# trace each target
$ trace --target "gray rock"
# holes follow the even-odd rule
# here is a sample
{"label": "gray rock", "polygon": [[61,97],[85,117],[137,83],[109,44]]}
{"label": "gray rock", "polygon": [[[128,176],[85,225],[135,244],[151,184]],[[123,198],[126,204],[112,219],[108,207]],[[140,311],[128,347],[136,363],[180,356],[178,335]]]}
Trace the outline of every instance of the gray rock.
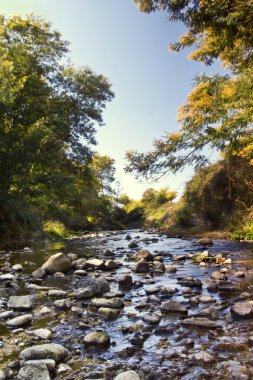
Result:
{"label": "gray rock", "polygon": [[104,269],[105,265],[105,261],[104,260],[96,259],[90,259],[86,261],[84,265],[84,269],[90,269],[88,268],[97,269]]}
{"label": "gray rock", "polygon": [[187,259],[189,257],[186,255],[175,255],[173,256],[172,257],[172,261],[183,261]]}
{"label": "gray rock", "polygon": [[10,281],[15,279],[15,276],[13,274],[7,273],[5,274],[1,274],[0,277],[0,281]]}
{"label": "gray rock", "polygon": [[153,267],[152,268],[154,272],[161,273],[165,271],[165,266],[163,262],[158,261],[154,261],[153,263]]}
{"label": "gray rock", "polygon": [[57,370],[57,375],[59,375],[63,374],[72,370],[72,369],[69,365],[61,363],[58,367]]}
{"label": "gray rock", "polygon": [[134,371],[130,370],[131,371],[126,371],[119,374],[113,379],[115,380],[140,380],[140,378],[138,374]]}
{"label": "gray rock", "polygon": [[143,259],[147,261],[152,261],[153,259],[153,255],[147,250],[142,249],[142,250],[139,251],[134,254],[133,253],[132,259],[135,261],[139,261]]}
{"label": "gray rock", "polygon": [[12,266],[12,269],[15,271],[23,271],[23,268],[21,264],[16,264]]}
{"label": "gray rock", "polygon": [[94,293],[91,288],[80,288],[78,289],[73,292],[73,296],[77,298],[78,299],[88,299],[93,297],[94,295]]}
{"label": "gray rock", "polygon": [[71,263],[68,257],[64,254],[60,252],[61,253],[57,253],[52,256],[42,265],[42,270],[43,268],[46,272],[47,273],[53,274],[57,272],[61,272],[65,273],[69,271],[71,268]]}
{"label": "gray rock", "polygon": [[221,292],[235,292],[240,290],[240,288],[239,284],[236,283],[231,281],[219,281],[218,284],[218,291]]}
{"label": "gray rock", "polygon": [[4,371],[2,370],[0,370],[0,380],[5,380],[6,379],[6,375]]}
{"label": "gray rock", "polygon": [[211,364],[211,363],[215,362],[215,361],[214,357],[205,351],[200,351],[194,354],[193,353],[192,359],[199,365]]}
{"label": "gray rock", "polygon": [[27,331],[27,334],[36,336],[37,337],[40,339],[48,340],[51,336],[51,331],[47,329],[40,328],[40,329],[33,330],[31,331]]}
{"label": "gray rock", "polygon": [[105,263],[105,269],[108,270],[112,270],[117,269],[120,265],[120,263],[116,262],[113,260],[107,260]]}
{"label": "gray rock", "polygon": [[206,318],[188,318],[182,321],[182,325],[193,327],[201,328],[214,329],[222,329],[222,326],[217,323]]}
{"label": "gray rock", "polygon": [[173,273],[177,272],[177,267],[172,265],[166,265],[165,268],[166,273]]}
{"label": "gray rock", "polygon": [[139,246],[137,241],[133,240],[135,241],[130,242],[128,245],[129,248],[138,248],[138,246]]}
{"label": "gray rock", "polygon": [[188,315],[188,311],[185,307],[185,306],[180,303],[176,301],[165,301],[161,306],[161,310],[167,313],[172,313],[184,315]]}
{"label": "gray rock", "polygon": [[7,323],[6,321],[7,326],[12,327],[17,327],[22,326],[31,322],[32,320],[33,319],[31,314],[27,314],[25,315],[19,316],[7,321]]}
{"label": "gray rock", "polygon": [[41,279],[46,275],[46,271],[42,268],[38,268],[38,269],[32,272],[32,277],[36,278]]}
{"label": "gray rock", "polygon": [[51,378],[46,364],[44,363],[38,363],[34,364],[30,364],[25,366],[21,368],[17,376],[17,380],[51,380]]}
{"label": "gray rock", "polygon": [[55,361],[52,359],[41,359],[39,360],[31,360],[25,361],[23,366],[29,365],[40,364],[45,364],[50,372],[51,372],[55,369],[56,365]]}
{"label": "gray rock", "polygon": [[55,300],[53,304],[55,308],[64,310],[66,309],[70,309],[73,305],[73,303],[68,299],[63,299],[59,300]]}
{"label": "gray rock", "polygon": [[147,313],[146,313],[141,316],[144,321],[149,324],[154,325],[159,324],[160,320],[160,317],[153,314]]}
{"label": "gray rock", "polygon": [[111,299],[103,298],[94,298],[91,303],[92,305],[98,308],[102,308],[101,307],[105,308],[120,309],[124,307],[124,303],[121,298],[116,297]]}
{"label": "gray rock", "polygon": [[133,270],[134,272],[139,273],[145,273],[149,272],[149,265],[147,261],[143,260],[142,260],[140,261],[139,261],[134,265]]}
{"label": "gray rock", "polygon": [[102,307],[98,309],[98,312],[106,317],[107,320],[112,320],[117,318],[120,312],[120,310],[119,309],[115,309],[111,308]]}
{"label": "gray rock", "polygon": [[199,297],[199,302],[202,303],[209,303],[216,302],[215,298],[210,296],[203,295]]}
{"label": "gray rock", "polygon": [[232,306],[230,310],[232,317],[235,320],[242,320],[253,319],[253,301],[242,301],[244,302],[239,302]]}
{"label": "gray rock", "polygon": [[55,297],[59,298],[64,297],[67,295],[67,291],[52,289],[53,290],[49,290],[48,295],[50,297]]}
{"label": "gray rock", "polygon": [[105,348],[110,346],[110,339],[108,335],[106,333],[100,332],[94,331],[96,332],[91,332],[85,336],[83,340],[85,345],[86,345],[90,347],[103,347]]}
{"label": "gray rock", "polygon": [[202,238],[200,239],[196,242],[192,243],[195,245],[203,245],[207,246],[206,245],[210,246],[214,244],[214,243],[211,239],[207,238]]}
{"label": "gray rock", "polygon": [[15,310],[19,310],[24,311],[32,309],[33,305],[33,297],[29,295],[25,295],[23,296],[12,296],[10,297],[7,305],[9,309],[10,308]]}
{"label": "gray rock", "polygon": [[212,273],[210,277],[214,280],[227,280],[228,278],[228,276],[227,275],[222,273],[218,271],[216,271]]}
{"label": "gray rock", "polygon": [[61,345],[60,344],[56,344],[50,343],[51,344],[34,345],[36,346],[29,347],[25,349],[21,352],[19,356],[21,360],[48,359],[52,359],[56,361],[56,362],[60,362],[67,358],[69,355],[69,351]]}
{"label": "gray rock", "polygon": [[1,313],[0,314],[0,320],[5,320],[14,316],[14,312],[12,311],[6,311]]}
{"label": "gray rock", "polygon": [[122,289],[127,290],[132,288],[133,284],[133,280],[131,275],[128,275],[121,277],[118,282],[119,287]]}

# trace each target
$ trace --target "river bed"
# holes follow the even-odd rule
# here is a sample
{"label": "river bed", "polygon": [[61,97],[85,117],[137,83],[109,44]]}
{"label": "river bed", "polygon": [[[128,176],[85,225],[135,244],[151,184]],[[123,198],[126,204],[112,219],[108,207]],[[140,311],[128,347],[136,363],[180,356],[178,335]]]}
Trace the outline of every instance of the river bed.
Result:
{"label": "river bed", "polygon": [[[13,273],[12,265],[21,264],[23,268],[22,272],[16,271],[14,281],[0,281],[1,303],[0,313],[9,310],[7,303],[10,296],[34,295],[36,300],[31,312],[32,322],[19,330],[8,327],[5,320],[0,322],[1,344],[0,365],[7,377],[16,379],[20,366],[18,355],[25,347],[45,342],[31,336],[28,332],[40,328],[45,328],[51,331],[50,342],[60,344],[69,350],[70,355],[66,362],[70,367],[66,372],[52,373],[51,379],[100,379],[113,380],[118,373],[131,369],[137,372],[141,379],[149,380],[156,379],[252,379],[253,351],[253,319],[241,320],[232,318],[230,309],[237,301],[252,300],[253,290],[253,244],[219,240],[215,240],[213,245],[194,245],[192,239],[169,238],[155,231],[131,231],[105,232],[63,242],[50,242],[38,243],[28,249],[15,252],[2,252],[0,261],[2,274]],[[80,258],[89,259],[110,260],[119,264],[117,268],[98,269],[90,267],[83,270],[77,266],[61,277],[46,275],[42,280],[31,277],[32,272],[41,267],[48,258],[58,252],[63,252],[74,262]],[[98,312],[91,299],[79,299],[73,294],[75,290],[90,287],[90,281],[103,277],[110,285],[110,294],[105,295],[107,299],[121,298],[123,304],[115,318],[109,318]],[[148,250],[156,260],[149,264],[149,270],[143,274],[132,270],[135,265],[133,254],[141,250]],[[85,345],[83,339],[91,331],[104,332],[110,337],[110,346],[101,348]],[[193,261],[190,255],[205,251],[213,258],[220,253],[223,257],[231,259],[231,264],[218,264],[213,260],[205,261],[205,264]],[[230,288],[210,291],[210,277],[213,272],[223,273]],[[48,297],[48,291],[29,288],[31,284],[63,290],[67,292],[65,297]],[[164,311],[161,305],[169,301],[177,301],[187,310]],[[203,327],[184,324],[190,318],[203,318],[214,323]],[[119,280],[125,276],[131,276],[134,282],[128,287],[119,287]],[[69,300],[64,306],[57,308],[53,302],[62,298]],[[154,262],[164,264],[164,269],[154,271]],[[41,315],[42,306],[49,311]],[[15,311],[15,316],[26,313],[19,311]],[[130,243],[136,242],[136,247],[130,248]],[[204,353],[211,355],[206,357],[198,353]]]}

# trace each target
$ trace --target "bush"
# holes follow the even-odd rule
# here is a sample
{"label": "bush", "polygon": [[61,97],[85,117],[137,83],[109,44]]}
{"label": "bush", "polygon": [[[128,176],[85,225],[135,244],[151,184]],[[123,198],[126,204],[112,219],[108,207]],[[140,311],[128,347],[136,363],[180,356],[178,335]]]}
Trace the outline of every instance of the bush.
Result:
{"label": "bush", "polygon": [[43,232],[48,236],[51,238],[62,239],[69,237],[70,233],[67,229],[66,231],[65,225],[62,223],[58,221],[54,220],[48,220],[50,221],[46,221],[43,225]]}

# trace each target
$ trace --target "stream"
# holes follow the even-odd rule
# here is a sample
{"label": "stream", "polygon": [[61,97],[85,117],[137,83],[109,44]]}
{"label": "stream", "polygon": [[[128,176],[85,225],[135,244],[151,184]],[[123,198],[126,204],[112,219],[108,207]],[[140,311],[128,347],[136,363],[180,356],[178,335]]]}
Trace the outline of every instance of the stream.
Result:
{"label": "stream", "polygon": [[[63,242],[36,242],[34,246],[15,252],[0,252],[0,379],[23,379],[19,372],[22,365],[19,355],[26,347],[47,343],[60,344],[69,351],[69,357],[61,362],[68,366],[50,370],[50,379],[101,379],[112,380],[121,372],[134,370],[142,380],[189,379],[253,379],[253,313],[248,317],[231,315],[231,307],[237,303],[253,301],[253,243],[241,243],[215,239],[213,245],[203,244],[195,245],[193,239],[170,238],[154,231],[131,230],[113,232],[107,231],[71,239]],[[50,257],[59,252],[64,253],[72,263],[72,268],[65,273],[47,274],[41,278],[33,276],[33,272],[42,266]],[[31,310],[25,311],[12,308],[8,304],[11,296],[32,295],[34,300]],[[81,297],[76,291],[89,288],[102,278],[109,284],[110,292]],[[84,337],[93,331],[107,334],[111,343],[105,345],[84,344]],[[27,314],[33,315],[31,321],[23,326],[13,327],[8,325],[8,319]],[[133,259],[133,255],[141,250],[148,251],[151,255],[144,263]],[[30,333],[37,329],[47,329],[51,331],[51,338],[43,339]],[[104,300],[112,301],[112,311],[101,310],[96,304],[100,298],[102,308],[109,308]],[[66,291],[61,294],[49,296],[49,289]],[[195,260],[194,255],[208,251],[201,260]],[[11,312],[8,318],[6,311]],[[124,377],[129,380],[136,378]],[[15,267],[19,263],[22,267]]]}

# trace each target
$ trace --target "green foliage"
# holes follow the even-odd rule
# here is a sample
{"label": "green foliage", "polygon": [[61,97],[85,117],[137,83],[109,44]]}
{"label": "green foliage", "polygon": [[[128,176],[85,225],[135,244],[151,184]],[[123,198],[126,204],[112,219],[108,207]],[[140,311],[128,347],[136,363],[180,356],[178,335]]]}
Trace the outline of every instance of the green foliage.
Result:
{"label": "green foliage", "polygon": [[62,239],[69,237],[70,234],[69,233],[66,229],[63,223],[61,223],[58,221],[53,220],[49,220],[49,221],[44,222],[43,227],[43,232],[48,236],[51,238]]}
{"label": "green foliage", "polygon": [[248,222],[240,229],[236,229],[232,234],[232,239],[235,240],[239,241],[240,240],[253,240],[253,221],[249,222]]}
{"label": "green foliage", "polygon": [[214,76],[200,75],[195,78],[195,87],[189,95],[186,103],[178,109],[178,120],[181,127],[178,133],[168,133],[165,137],[154,142],[154,148],[151,152],[143,153],[133,151],[127,152],[128,166],[125,171],[148,177],[162,176],[168,172],[174,173],[181,170],[185,165],[192,165],[196,170],[202,166],[209,163],[207,154],[211,149],[222,153],[226,159],[236,156],[245,158],[253,166],[253,130],[252,126],[253,118],[253,65],[252,44],[253,6],[251,1],[231,0],[212,1],[206,0],[187,1],[175,0],[135,0],[141,10],[148,13],[161,9],[167,12],[171,21],[182,21],[187,29],[186,34],[179,38],[179,42],[171,46],[176,52],[185,47],[193,46],[197,49],[191,54],[191,58],[209,64],[218,57],[222,64],[231,70],[232,74],[223,76],[219,75]]}
{"label": "green foliage", "polygon": [[[42,19],[31,16],[27,17],[15,16],[8,18],[1,16],[0,21],[0,176],[0,192],[4,203],[0,207],[0,212],[5,215],[5,201],[14,198],[19,202],[20,218],[15,219],[22,230],[15,236],[32,232],[33,217],[45,220],[50,219],[64,223],[68,228],[80,229],[100,224],[104,219],[108,220],[108,211],[112,206],[114,194],[111,185],[114,179],[114,161],[106,156],[95,155],[91,148],[96,142],[95,135],[97,126],[103,125],[102,114],[107,102],[114,98],[108,80],[102,75],[97,75],[88,67],[77,68],[64,64],[68,50],[68,43],[62,39],[59,33],[52,30],[50,25]],[[13,224],[12,217],[17,214],[14,208],[10,216],[1,221],[7,227],[3,227],[11,237],[13,232],[19,228]],[[25,210],[34,210],[27,216]]]}

